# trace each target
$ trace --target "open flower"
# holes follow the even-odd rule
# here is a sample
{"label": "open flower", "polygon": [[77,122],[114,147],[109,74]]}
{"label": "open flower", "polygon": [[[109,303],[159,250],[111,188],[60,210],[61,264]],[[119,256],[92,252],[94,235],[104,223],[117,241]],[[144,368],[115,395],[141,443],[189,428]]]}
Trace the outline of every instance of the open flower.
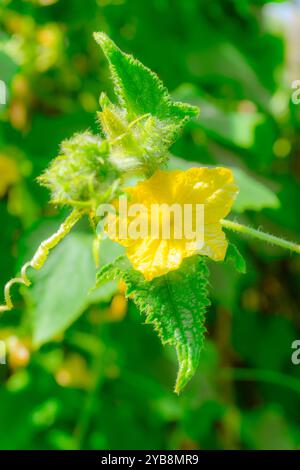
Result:
{"label": "open flower", "polygon": [[[224,259],[227,247],[227,241],[221,225],[221,219],[229,213],[238,191],[231,169],[219,168],[193,168],[186,171],[177,170],[173,171],[158,171],[147,180],[140,182],[134,187],[124,189],[128,196],[126,204],[127,218],[121,217],[121,204],[120,200],[114,202],[119,215],[111,215],[109,219],[114,218],[116,230],[108,233],[111,238],[126,247],[126,253],[134,268],[142,273],[147,280],[151,280],[179,267],[183,259],[198,253],[209,257],[217,261]],[[175,217],[173,211],[168,208],[181,208],[181,217],[188,215],[193,219],[188,235],[181,227],[186,223]],[[148,232],[142,231],[139,237],[133,236],[132,223],[137,228],[136,206],[144,209],[139,212],[138,224],[141,228],[148,228]],[[202,218],[197,221],[199,207],[203,209]],[[167,231],[169,236],[165,238],[166,219],[169,226]],[[122,235],[120,235],[120,228],[122,224]],[[184,208],[190,208],[187,213]]]}

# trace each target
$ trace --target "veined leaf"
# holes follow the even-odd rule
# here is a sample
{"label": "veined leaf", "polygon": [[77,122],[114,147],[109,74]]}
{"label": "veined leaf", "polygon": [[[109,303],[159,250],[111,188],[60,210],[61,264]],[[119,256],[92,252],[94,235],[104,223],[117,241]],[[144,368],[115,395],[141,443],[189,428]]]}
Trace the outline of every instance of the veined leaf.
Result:
{"label": "veined leaf", "polygon": [[132,56],[121,51],[105,33],[95,33],[95,39],[102,49],[109,63],[117,101],[116,105],[112,104],[107,97],[103,94],[100,101],[102,109],[99,118],[103,130],[112,147],[113,154],[117,155],[122,169],[125,160],[125,169],[133,163],[128,160],[128,156],[134,156],[136,161],[141,165],[146,162],[153,170],[162,164],[162,158],[169,147],[174,141],[185,122],[198,114],[198,108],[184,103],[172,101],[168,92],[157,75]]}
{"label": "veined leaf", "polygon": [[142,313],[146,314],[146,323],[152,323],[163,344],[168,344],[174,346],[176,350],[179,364],[179,369],[175,386],[175,390],[178,394],[194,374],[198,365],[203,343],[205,330],[204,323],[205,308],[210,304],[207,291],[208,279],[208,272],[204,257],[194,256],[185,260],[180,268],[165,275],[148,282],[144,278],[141,274],[133,269],[126,257],[120,257],[114,263],[106,265],[98,272],[97,279],[98,285],[113,279],[124,279],[127,288],[126,295],[132,299]]}

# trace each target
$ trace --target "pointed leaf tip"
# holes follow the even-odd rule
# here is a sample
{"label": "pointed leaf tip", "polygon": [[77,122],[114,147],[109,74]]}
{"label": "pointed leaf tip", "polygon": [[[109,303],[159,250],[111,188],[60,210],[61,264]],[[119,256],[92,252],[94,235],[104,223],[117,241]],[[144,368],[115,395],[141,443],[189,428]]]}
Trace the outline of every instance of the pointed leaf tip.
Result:
{"label": "pointed leaf tip", "polygon": [[[114,155],[114,162],[122,172],[125,169],[147,166],[146,172],[150,174],[165,163],[168,157],[168,149],[177,138],[185,123],[192,118],[198,115],[198,108],[184,103],[173,101],[168,91],[158,76],[131,55],[122,51],[104,32],[94,33],[94,38],[101,48],[108,62],[114,87],[114,98],[112,104],[104,94],[99,98],[103,113],[99,117],[102,129],[107,138],[113,140],[112,151]],[[116,139],[126,134],[127,138]],[[119,157],[126,155],[126,159]]]}
{"label": "pointed leaf tip", "polygon": [[98,32],[94,33],[95,40],[103,51],[109,63],[115,88],[115,93],[121,106],[125,108],[129,114],[136,116],[149,113],[163,121],[168,121],[169,126],[173,124],[176,127],[181,127],[185,121],[198,115],[199,111],[197,107],[184,103],[172,101],[167,89],[157,75],[130,54],[123,52],[105,32]]}
{"label": "pointed leaf tip", "polygon": [[199,363],[204,341],[206,329],[204,325],[206,308],[210,305],[208,294],[208,271],[204,257],[196,256],[185,259],[181,268],[147,282],[139,272],[134,270],[126,257],[120,257],[112,264],[104,266],[98,273],[97,280],[98,285],[113,279],[123,279],[126,285],[126,296],[131,297],[141,313],[146,314],[146,323],[153,325],[161,340],[164,345],[168,344],[174,347],[176,351],[179,365],[179,369],[175,386],[175,391],[178,395],[194,375]]}
{"label": "pointed leaf tip", "polygon": [[108,54],[109,50],[118,49],[117,45],[112,41],[106,33],[102,32],[95,32],[93,35],[95,40],[97,43],[102,49],[106,56]]}

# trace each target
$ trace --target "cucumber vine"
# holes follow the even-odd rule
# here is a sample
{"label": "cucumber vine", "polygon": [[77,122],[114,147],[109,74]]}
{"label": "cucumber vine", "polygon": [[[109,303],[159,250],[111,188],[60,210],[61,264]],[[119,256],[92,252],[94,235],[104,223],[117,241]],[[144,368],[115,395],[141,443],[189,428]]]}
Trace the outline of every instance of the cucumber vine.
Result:
{"label": "cucumber vine", "polygon": [[[60,154],[38,180],[50,190],[51,202],[58,206],[68,206],[73,210],[54,234],[41,243],[32,259],[23,266],[20,276],[9,281],[4,289],[5,305],[0,306],[1,313],[12,309],[11,289],[14,284],[30,285],[28,268],[41,269],[46,261],[50,251],[63,239],[85,214],[89,217],[95,230],[95,253],[103,235],[97,231],[101,221],[97,212],[100,205],[114,201],[117,196],[123,194],[128,178],[135,177],[145,181],[153,181],[167,169],[170,147],[177,138],[186,122],[198,115],[198,109],[191,105],[173,101],[157,75],[131,56],[121,51],[105,33],[96,33],[95,38],[106,56],[110,67],[115,93],[113,102],[103,92],[100,97],[101,110],[97,115],[101,131],[99,135],[94,135],[87,131],[76,135],[62,143]],[[206,180],[199,180],[199,185],[210,186],[214,174],[217,182],[223,176],[227,178],[223,188],[215,186],[208,198],[220,220],[213,220],[212,226],[220,240],[211,238],[205,250],[181,257],[176,268],[170,261],[161,275],[155,275],[148,279],[143,274],[143,269],[134,269],[129,253],[98,270],[96,286],[113,279],[123,279],[126,285],[126,295],[131,298],[146,317],[146,322],[153,324],[163,343],[172,345],[176,349],[179,365],[175,391],[179,393],[193,375],[198,365],[205,334],[205,310],[209,306],[207,257],[213,258],[211,249],[215,244],[222,243],[223,255],[218,255],[220,260],[224,259],[227,243],[222,227],[265,241],[300,254],[300,245],[276,237],[224,218],[228,213],[235,196],[234,182],[229,181],[226,169],[216,169],[215,173],[206,174],[203,169]],[[234,259],[237,269],[244,270],[244,261],[235,246],[229,244],[226,256]],[[161,259],[173,260],[174,252],[161,255]],[[226,190],[230,195],[228,207],[224,210]],[[202,173],[188,172],[187,181]],[[160,189],[158,183],[154,192],[156,196]]]}

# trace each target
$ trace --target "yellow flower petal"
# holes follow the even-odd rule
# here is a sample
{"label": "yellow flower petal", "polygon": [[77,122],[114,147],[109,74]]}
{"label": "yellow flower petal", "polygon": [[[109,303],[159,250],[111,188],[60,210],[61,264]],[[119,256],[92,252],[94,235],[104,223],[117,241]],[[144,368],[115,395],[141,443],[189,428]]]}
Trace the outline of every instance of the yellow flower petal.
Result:
{"label": "yellow flower petal", "polygon": [[[197,253],[207,256],[217,261],[224,259],[227,247],[227,241],[221,225],[220,220],[229,213],[238,191],[231,170],[224,168],[193,168],[186,171],[177,170],[173,171],[158,171],[149,179],[138,183],[135,187],[131,187],[124,190],[128,195],[128,209],[135,204],[142,204],[147,208],[146,220],[151,224],[151,205],[156,204],[179,204],[183,208],[185,204],[191,204],[194,209],[197,204],[204,204],[204,244],[200,249],[196,237],[191,240],[184,238],[176,239],[173,232],[169,239],[151,237],[151,234],[146,237],[135,239],[129,238],[120,238],[116,235],[110,237],[125,246],[127,255],[136,270],[141,271],[147,280],[153,279],[179,267],[183,259]],[[129,216],[126,222],[128,228],[134,217]],[[119,225],[118,216],[115,221],[117,229]],[[118,201],[115,201],[115,206],[118,207]]]}
{"label": "yellow flower petal", "polygon": [[149,281],[179,267],[183,259],[188,256],[182,242],[178,243],[178,241],[160,240],[147,239],[132,244],[127,248],[126,253],[132,264],[135,269],[143,273],[144,277]]}

